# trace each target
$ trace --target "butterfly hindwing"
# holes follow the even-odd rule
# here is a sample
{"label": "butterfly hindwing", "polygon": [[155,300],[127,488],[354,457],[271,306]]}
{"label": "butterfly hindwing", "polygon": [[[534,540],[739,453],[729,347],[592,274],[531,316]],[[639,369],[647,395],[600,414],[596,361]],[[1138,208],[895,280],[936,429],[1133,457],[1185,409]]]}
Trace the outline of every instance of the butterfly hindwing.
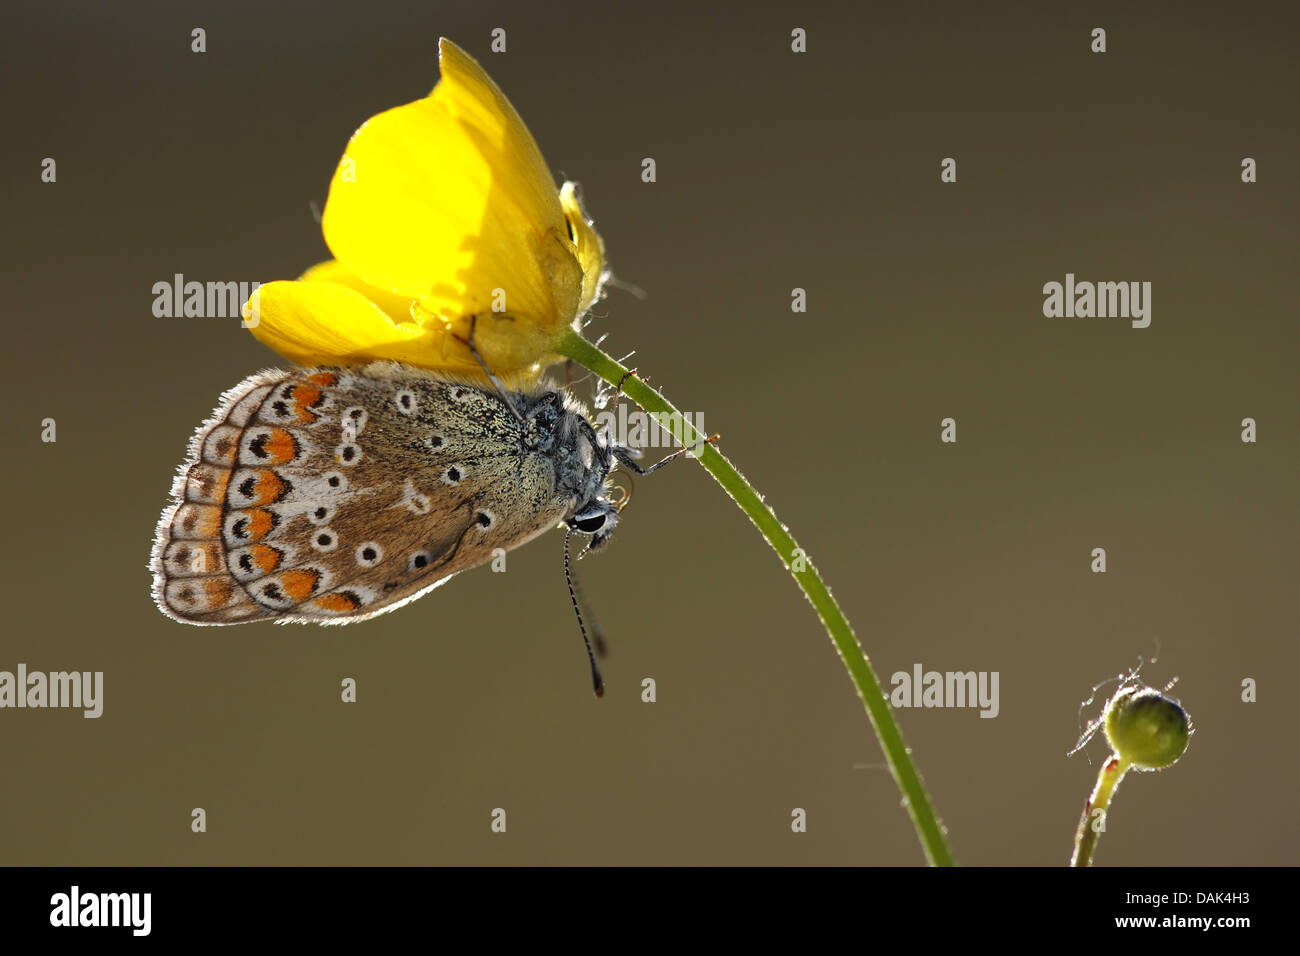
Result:
{"label": "butterfly hindwing", "polygon": [[216,415],[199,430],[191,444],[191,458],[172,490],[176,500],[163,518],[154,555],[155,597],[166,614],[191,623],[221,624],[266,619],[339,623],[367,618],[412,600],[459,571],[489,561],[496,550],[514,548],[562,520],[573,503],[556,490],[554,465],[545,455],[522,451],[519,425],[500,395],[476,385],[390,363],[373,363],[363,369],[317,369],[256,375],[226,394]]}

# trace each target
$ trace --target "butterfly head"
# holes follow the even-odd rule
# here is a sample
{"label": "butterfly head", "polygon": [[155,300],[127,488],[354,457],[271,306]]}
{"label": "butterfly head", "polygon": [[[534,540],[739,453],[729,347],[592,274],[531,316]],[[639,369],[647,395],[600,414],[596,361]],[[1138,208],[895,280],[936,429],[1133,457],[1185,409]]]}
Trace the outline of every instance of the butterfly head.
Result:
{"label": "butterfly head", "polygon": [[606,496],[606,478],[614,464],[613,446],[597,434],[580,407],[560,391],[547,391],[536,398],[525,410],[522,441],[525,447],[549,458],[554,465],[557,491],[572,502],[570,513],[564,520],[568,528],[591,536],[587,550],[599,548],[607,542],[617,522],[618,509]]}
{"label": "butterfly head", "polygon": [[619,519],[617,506],[602,496],[589,502],[565,521],[568,527],[576,531],[590,535],[587,551],[601,548],[611,537]]}

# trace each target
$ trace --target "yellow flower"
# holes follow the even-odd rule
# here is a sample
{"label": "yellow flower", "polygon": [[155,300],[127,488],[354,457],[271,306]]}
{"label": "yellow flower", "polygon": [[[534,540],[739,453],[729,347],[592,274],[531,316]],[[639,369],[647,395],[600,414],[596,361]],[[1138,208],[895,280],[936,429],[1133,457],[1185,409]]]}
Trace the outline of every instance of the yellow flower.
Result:
{"label": "yellow flower", "polygon": [[354,133],[332,179],[322,221],[325,239],[336,259],[312,268],[297,281],[271,282],[259,288],[244,309],[247,325],[263,343],[300,364],[359,364],[379,357],[473,375],[481,368],[465,346],[474,316],[473,345],[493,371],[533,373],[555,359],[553,345],[599,297],[606,274],[603,242],[587,220],[572,182],[557,190],[537,145],[506,97],[476,62],[452,42],[439,41],[441,79],[427,98],[374,115]]}

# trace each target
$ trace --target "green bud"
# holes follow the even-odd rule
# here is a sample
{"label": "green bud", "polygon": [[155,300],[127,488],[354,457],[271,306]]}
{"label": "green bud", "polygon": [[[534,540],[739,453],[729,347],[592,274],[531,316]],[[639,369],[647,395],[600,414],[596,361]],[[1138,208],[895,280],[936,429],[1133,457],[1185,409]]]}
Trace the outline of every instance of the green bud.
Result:
{"label": "green bud", "polygon": [[1115,753],[1141,771],[1161,769],[1175,763],[1187,749],[1190,732],[1190,720],[1180,704],[1153,687],[1130,687],[1122,688],[1109,702],[1105,714],[1105,733]]}

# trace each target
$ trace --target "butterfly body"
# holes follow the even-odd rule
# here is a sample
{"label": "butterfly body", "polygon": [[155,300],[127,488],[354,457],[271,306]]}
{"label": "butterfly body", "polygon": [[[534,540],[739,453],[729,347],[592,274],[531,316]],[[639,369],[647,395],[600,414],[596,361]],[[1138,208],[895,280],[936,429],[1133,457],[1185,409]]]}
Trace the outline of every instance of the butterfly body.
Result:
{"label": "butterfly body", "polygon": [[415,599],[462,570],[490,561],[562,522],[593,535],[591,547],[603,545],[618,517],[605,495],[606,479],[620,451],[596,435],[583,410],[566,393],[546,386],[502,393],[482,384],[393,362],[373,362],[361,368],[322,368],[263,372],[225,393],[215,415],[196,432],[159,525],[151,563],[155,601],[164,613],[186,623],[216,625],[259,621],[343,623],[369,618]]}

